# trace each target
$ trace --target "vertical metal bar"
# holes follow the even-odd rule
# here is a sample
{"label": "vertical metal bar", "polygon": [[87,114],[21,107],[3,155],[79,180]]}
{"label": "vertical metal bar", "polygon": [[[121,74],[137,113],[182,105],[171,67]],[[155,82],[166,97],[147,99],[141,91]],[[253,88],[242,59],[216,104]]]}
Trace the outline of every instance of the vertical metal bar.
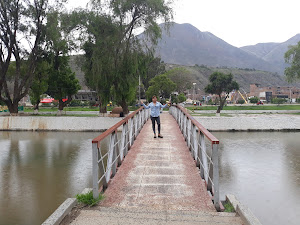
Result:
{"label": "vertical metal bar", "polygon": [[112,150],[113,151],[112,154],[113,152],[112,156],[113,154],[112,161],[112,177],[114,177],[116,173],[116,171],[118,160],[116,160],[118,156],[117,153],[117,146],[119,146],[115,143],[117,143],[117,136],[116,132],[113,132],[112,137],[112,142],[113,140],[112,147],[113,145]]}
{"label": "vertical metal bar", "polygon": [[98,172],[98,143],[93,143],[92,146],[92,168],[93,186],[93,196],[94,198],[98,198],[99,196],[99,192],[98,181],[99,177]]}
{"label": "vertical metal bar", "polygon": [[109,149],[107,162],[106,177],[106,182],[108,183],[110,179],[111,175],[112,165],[114,153],[114,138],[115,132],[113,132],[110,137]]}
{"label": "vertical metal bar", "polygon": [[125,128],[124,126],[125,132],[125,147],[124,156],[126,156],[128,152],[130,143],[129,142],[129,138],[128,125],[129,127],[128,123],[129,122],[125,123]]}
{"label": "vertical metal bar", "polygon": [[130,120],[130,136],[129,134],[130,142],[130,146],[134,145],[133,144],[133,142],[134,136],[133,138],[134,134],[134,120],[132,117]]}
{"label": "vertical metal bar", "polygon": [[214,204],[217,210],[220,206],[219,205],[220,198],[219,200],[219,169],[218,152],[218,144],[213,144],[212,148],[212,152],[213,170],[213,174],[214,192]]}
{"label": "vertical metal bar", "polygon": [[199,166],[198,159],[198,145],[197,132],[196,127],[193,123],[193,130],[192,128],[193,132],[192,130],[193,134],[193,142],[194,154],[194,158],[196,161],[196,166]]}
{"label": "vertical metal bar", "polygon": [[123,156],[123,148],[122,144],[123,136],[124,123],[123,125],[121,138],[120,140],[122,141],[118,142],[118,136],[116,132],[115,137],[115,149],[116,157],[118,158],[117,162],[116,162],[119,167],[122,163],[121,154],[121,152]]}
{"label": "vertical metal bar", "polygon": [[204,134],[201,131],[201,137],[200,135],[201,141],[201,151],[202,167],[203,167],[202,170],[204,171],[202,171],[204,176],[203,177],[207,183],[208,177],[208,167],[207,162],[206,147]]}
{"label": "vertical metal bar", "polygon": [[126,123],[124,123],[122,129],[121,141],[119,149],[120,149],[120,160],[122,161],[124,157],[125,147],[126,131],[125,129]]}

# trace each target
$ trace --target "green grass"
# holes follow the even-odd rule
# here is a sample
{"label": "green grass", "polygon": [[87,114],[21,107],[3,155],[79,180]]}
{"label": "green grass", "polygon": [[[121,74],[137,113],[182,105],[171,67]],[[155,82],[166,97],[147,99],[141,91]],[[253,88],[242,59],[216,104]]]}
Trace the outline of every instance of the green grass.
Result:
{"label": "green grass", "polygon": [[225,208],[224,212],[235,212],[234,208],[230,202],[225,202],[224,207]]}
{"label": "green grass", "polygon": [[[65,107],[63,111],[99,111],[99,107]],[[56,107],[40,107],[39,112],[54,112],[58,111],[58,108]],[[24,110],[24,112],[32,112],[34,111],[33,108],[29,107],[25,107]],[[129,110],[132,111],[134,111],[138,109],[140,107],[135,107],[129,106]],[[107,107],[107,110],[110,111],[111,111],[113,107]]]}
{"label": "green grass", "polygon": [[99,197],[95,199],[94,200],[93,195],[92,191],[91,191],[86,194],[77,194],[76,197],[77,201],[84,204],[89,206],[90,207],[97,205],[104,197],[102,194],[99,194]]}
{"label": "green grass", "polygon": [[90,114],[63,114],[60,116],[59,116],[56,114],[33,114],[30,116],[35,116],[39,117],[37,116],[50,117],[98,117],[98,115]]}
{"label": "green grass", "polygon": [[[256,105],[248,106],[242,105],[240,106],[224,106],[223,110],[300,110],[300,105]],[[217,110],[218,106],[204,106],[200,107],[187,107],[187,109],[192,110]]]}

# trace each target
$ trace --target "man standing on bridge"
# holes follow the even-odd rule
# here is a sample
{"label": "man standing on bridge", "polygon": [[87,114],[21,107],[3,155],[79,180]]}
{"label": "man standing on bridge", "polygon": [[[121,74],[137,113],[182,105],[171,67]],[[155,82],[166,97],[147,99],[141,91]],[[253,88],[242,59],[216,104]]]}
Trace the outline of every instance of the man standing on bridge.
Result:
{"label": "man standing on bridge", "polygon": [[154,134],[154,138],[156,138],[155,124],[155,120],[158,126],[158,136],[159,138],[163,138],[163,137],[160,133],[161,126],[160,125],[160,109],[168,106],[168,104],[163,105],[159,102],[157,102],[157,98],[155,95],[152,97],[152,101],[147,107],[141,100],[141,104],[145,107],[143,108],[149,109],[150,107],[151,111],[150,116],[152,123],[152,127]]}

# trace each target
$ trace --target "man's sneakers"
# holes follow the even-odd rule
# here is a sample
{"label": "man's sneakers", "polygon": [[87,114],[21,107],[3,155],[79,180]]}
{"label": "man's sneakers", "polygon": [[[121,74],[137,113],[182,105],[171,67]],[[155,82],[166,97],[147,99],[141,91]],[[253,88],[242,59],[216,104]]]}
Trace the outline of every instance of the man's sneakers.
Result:
{"label": "man's sneakers", "polygon": [[159,138],[163,138],[163,136],[159,134],[158,136]]}
{"label": "man's sneakers", "polygon": [[156,138],[156,134],[154,134],[154,138]]}

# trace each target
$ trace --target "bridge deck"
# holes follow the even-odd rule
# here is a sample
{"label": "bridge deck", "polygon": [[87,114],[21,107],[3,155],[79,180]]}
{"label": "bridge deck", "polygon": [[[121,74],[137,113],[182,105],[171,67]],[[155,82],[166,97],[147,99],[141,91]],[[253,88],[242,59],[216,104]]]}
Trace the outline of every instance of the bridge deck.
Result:
{"label": "bridge deck", "polygon": [[119,224],[123,223],[138,224],[201,224],[205,225],[212,224],[242,224],[240,218],[235,216],[235,214],[217,213],[212,203],[212,201],[200,176],[189,150],[176,122],[169,113],[162,113],[161,118],[163,139],[154,139],[150,121],[149,119],[141,131],[121,166],[105,192],[105,198],[100,205],[89,210],[82,210],[79,216],[74,220],[72,224]]}
{"label": "bridge deck", "polygon": [[163,139],[159,138],[154,139],[150,119],[146,124],[138,136],[128,155],[114,178],[105,193],[105,199],[100,206],[108,207],[137,207],[166,210],[181,209],[179,210],[216,211],[201,179],[189,150],[176,122],[171,115],[167,113],[162,113],[161,118]]}

